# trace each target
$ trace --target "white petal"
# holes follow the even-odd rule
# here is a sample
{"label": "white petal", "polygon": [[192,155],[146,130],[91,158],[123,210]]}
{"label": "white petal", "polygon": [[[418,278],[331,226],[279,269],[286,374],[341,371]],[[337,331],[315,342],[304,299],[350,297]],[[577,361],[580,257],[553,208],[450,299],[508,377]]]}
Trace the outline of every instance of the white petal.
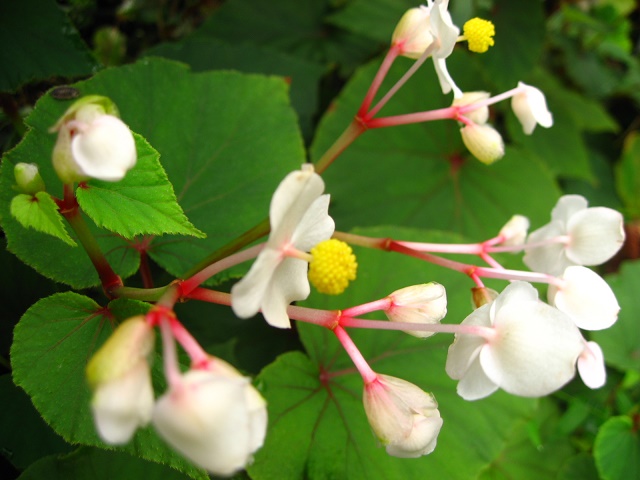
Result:
{"label": "white petal", "polygon": [[569,221],[567,226],[570,239],[566,252],[568,258],[579,265],[598,265],[608,260],[616,254],[622,246],[625,238],[622,215],[613,209],[602,207],[595,207],[582,210],[574,214]]}
{"label": "white petal", "polygon": [[536,301],[538,298],[538,292],[532,285],[526,282],[518,281],[514,281],[506,287],[490,306],[490,313],[491,325],[495,325],[496,314],[504,305],[513,304],[522,304],[526,302]]}
{"label": "white petal", "polygon": [[307,298],[310,292],[310,288],[307,273],[308,264],[303,260],[292,258],[287,258],[280,264],[275,273],[263,298],[261,307],[263,316],[270,325],[280,328],[290,328],[290,321],[286,311],[288,305],[293,301],[303,300]]}
{"label": "white petal", "polygon": [[307,252],[319,243],[330,238],[333,234],[335,228],[335,224],[332,218],[328,214],[330,195],[322,195],[311,204],[295,229],[291,238],[291,242],[297,249]]}
{"label": "white petal", "polygon": [[433,58],[434,66],[437,75],[443,94],[447,94],[453,89],[455,98],[459,98],[463,96],[463,93],[455,83],[448,71],[445,58],[438,58],[434,56]]}
{"label": "white petal", "polygon": [[89,177],[107,181],[117,181],[122,179],[128,171],[136,164],[137,156],[135,142],[129,128],[119,119],[110,115],[102,115],[91,122],[86,129],[76,134],[71,141],[71,149],[73,157],[82,172]]}
{"label": "white petal", "polygon": [[510,393],[522,396],[531,397],[543,396],[560,388],[574,376],[576,361],[583,349],[582,337],[575,325],[569,317],[556,309],[539,301],[508,303],[497,311],[494,325],[498,336],[482,349],[479,358],[483,369],[487,376],[501,388]]}
{"label": "white petal", "polygon": [[311,205],[322,193],[324,189],[324,183],[321,177],[314,172],[312,166],[304,164],[302,170],[292,172],[285,177],[276,190],[272,198],[270,206],[270,212],[271,234],[268,243],[277,249],[284,243],[288,242],[297,226]]}
{"label": "white petal", "polygon": [[[448,375],[454,379],[462,379],[467,373],[472,364],[476,359],[482,346],[486,343],[485,339],[476,335],[469,335],[457,334],[454,341],[448,350],[447,360],[445,368]],[[490,304],[482,306],[471,313],[462,323],[462,325],[476,325],[490,327],[491,325],[489,314]]]}
{"label": "white petal", "polygon": [[512,99],[512,108],[516,116],[522,125],[524,133],[530,135],[538,124],[546,128],[553,126],[553,118],[547,107],[544,95],[539,89],[519,82],[518,87],[524,87],[524,91],[515,95]]}
{"label": "white petal", "polygon": [[[565,253],[565,245],[562,243],[550,243],[546,245],[534,247],[527,247],[522,261],[533,271],[552,275],[560,275],[568,266],[575,265],[567,257]],[[530,245],[560,236],[565,235],[565,231],[563,222],[559,220],[555,220],[548,224],[531,233],[527,239],[526,244]]]}
{"label": "white petal", "polygon": [[580,266],[571,266],[566,269],[562,277],[565,285],[560,289],[550,285],[548,292],[549,302],[573,319],[578,327],[587,330],[600,330],[608,328],[616,322],[620,308],[614,293],[606,282],[597,274],[588,268]]}
{"label": "white petal", "polygon": [[587,201],[582,195],[563,195],[558,201],[552,211],[551,216],[552,220],[559,220],[563,222],[565,229],[571,217],[580,211],[585,209],[589,206]]}
{"label": "white petal", "polygon": [[260,308],[272,278],[283,259],[279,252],[269,248],[265,248],[258,256],[247,274],[231,288],[232,309],[239,318],[248,318],[257,314]]}
{"label": "white petal", "polygon": [[602,387],[606,382],[606,372],[603,353],[599,345],[595,342],[587,342],[585,349],[578,359],[577,365],[579,374],[586,386],[590,388],[595,389]]}
{"label": "white petal", "polygon": [[497,384],[492,381],[485,373],[481,365],[479,358],[477,358],[471,365],[465,375],[457,385],[457,393],[464,399],[470,401],[476,400],[487,397],[493,393],[499,388]]}
{"label": "white petal", "polygon": [[448,5],[448,1],[442,1],[436,0],[436,1],[430,12],[430,24],[435,37],[439,40],[440,46],[433,54],[434,58],[436,57],[444,59],[450,56],[457,42],[458,37],[460,33],[460,29],[453,24],[450,14],[447,9]]}

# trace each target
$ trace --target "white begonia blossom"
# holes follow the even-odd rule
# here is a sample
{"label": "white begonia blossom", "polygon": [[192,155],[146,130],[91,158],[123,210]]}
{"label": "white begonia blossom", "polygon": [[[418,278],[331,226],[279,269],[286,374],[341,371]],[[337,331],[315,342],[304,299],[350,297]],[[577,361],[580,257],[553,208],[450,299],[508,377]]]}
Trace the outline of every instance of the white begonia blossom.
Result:
{"label": "white begonia blossom", "polygon": [[596,389],[602,387],[606,382],[606,370],[604,362],[604,356],[601,347],[595,342],[585,342],[585,347],[578,359],[577,365],[579,374],[586,386],[592,389]]}
{"label": "white begonia blossom", "polygon": [[511,105],[516,116],[522,125],[525,134],[530,135],[538,124],[546,128],[553,126],[553,118],[547,107],[545,96],[539,89],[519,81],[518,86],[522,91],[512,97]]}
{"label": "white begonia blossom", "polygon": [[[421,324],[432,324],[437,323],[446,315],[447,309],[447,301],[445,288],[440,284],[433,282],[426,284],[410,286],[396,291],[389,295],[390,305],[385,311],[387,318],[393,322],[401,322]],[[415,330],[405,331],[405,333],[421,338],[425,338],[434,334],[434,332]]]}
{"label": "white begonia blossom", "polygon": [[588,207],[588,201],[580,195],[565,195],[559,199],[552,211],[550,223],[532,232],[527,239],[527,248],[523,260],[531,270],[557,276],[564,272],[567,267],[575,265],[584,265],[591,266],[598,265],[608,260],[620,250],[625,238],[622,215],[613,209],[602,207]]}
{"label": "white begonia blossom", "polygon": [[414,458],[429,454],[435,449],[438,435],[443,423],[434,397],[430,394],[425,392],[413,384],[398,378],[378,374],[374,381],[365,385],[363,396],[363,403],[368,420],[374,432],[380,441],[386,448],[388,455],[404,458]]}
{"label": "white begonia blossom", "polygon": [[449,349],[446,365],[446,371],[450,377],[460,381],[457,388],[458,394],[466,400],[475,400],[488,396],[499,388],[516,395],[528,397],[544,396],[562,387],[575,375],[576,362],[584,347],[582,336],[574,323],[567,315],[539,300],[536,290],[529,283],[514,281],[492,303],[484,305],[474,311],[461,324],[465,326],[490,329],[487,337],[471,334],[456,334],[455,340]]}
{"label": "white begonia blossom", "polygon": [[580,266],[571,266],[566,269],[561,277],[561,286],[550,285],[548,291],[548,299],[550,303],[573,319],[579,328],[587,330],[600,330],[608,328],[616,322],[620,308],[614,293],[604,279],[588,268]]}
{"label": "white begonia blossom", "polygon": [[491,164],[498,160],[504,156],[504,143],[501,134],[491,126],[487,124],[482,125],[473,123],[461,128],[460,132],[462,137],[463,142],[471,154],[483,163],[487,164]]}
{"label": "white begonia blossom", "polygon": [[453,24],[448,8],[448,0],[428,0],[427,5],[410,9],[405,13],[396,27],[392,36],[392,44],[400,46],[400,54],[409,58],[418,59],[430,46],[434,65],[443,93],[447,95],[453,88],[455,97],[461,97],[462,93],[451,77],[446,66],[446,58],[452,53],[460,33],[460,29]]}
{"label": "white begonia blossom", "polygon": [[264,402],[259,395],[247,395],[248,379],[238,376],[234,377],[202,370],[191,370],[182,375],[180,382],[158,399],[153,412],[153,424],[161,436],[174,448],[196,464],[216,475],[229,476],[242,469],[251,462],[253,453],[261,446],[266,426],[266,414],[256,416],[255,411],[264,409]]}
{"label": "white begonia blossom", "polygon": [[290,328],[290,322],[285,308],[293,301],[306,299],[310,292],[310,287],[307,275],[308,263],[302,259],[289,257],[285,253],[291,248],[306,252],[319,243],[330,238],[333,233],[335,225],[328,213],[329,195],[322,195],[324,183],[320,176],[315,173],[311,164],[305,164],[300,171],[293,171],[281,182],[273,196],[270,207],[271,234],[265,246],[244,278],[232,287],[232,308],[235,314],[242,318],[249,318],[261,310],[264,317],[270,325],[281,328]]}
{"label": "white begonia blossom", "polygon": [[151,419],[154,397],[148,360],[154,346],[154,330],[145,320],[143,316],[135,316],[122,323],[91,359],[87,365],[86,371],[87,379],[93,391],[91,406],[97,430],[104,442],[111,444],[122,444],[128,442],[138,427],[146,425]]}
{"label": "white begonia blossom", "polygon": [[529,219],[527,217],[520,215],[514,215],[500,231],[499,235],[504,237],[504,240],[500,243],[505,246],[515,246],[524,244],[526,239],[528,229],[530,225]]}
{"label": "white begonia blossom", "polygon": [[78,108],[53,127],[58,133],[58,137],[53,153],[53,164],[57,174],[64,183],[71,183],[85,181],[91,178],[107,181],[120,181],[130,169],[134,167],[137,161],[137,154],[134,137],[127,125],[114,115],[106,114],[104,109],[99,105],[89,103]]}

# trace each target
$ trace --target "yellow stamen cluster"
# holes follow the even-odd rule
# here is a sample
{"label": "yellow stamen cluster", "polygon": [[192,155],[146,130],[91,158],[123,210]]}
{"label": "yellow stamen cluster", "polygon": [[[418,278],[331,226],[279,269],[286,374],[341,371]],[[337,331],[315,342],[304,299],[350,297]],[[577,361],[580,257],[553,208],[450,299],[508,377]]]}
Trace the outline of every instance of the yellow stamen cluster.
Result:
{"label": "yellow stamen cluster", "polygon": [[489,47],[494,45],[495,43],[492,37],[495,35],[495,28],[492,22],[476,17],[466,22],[463,27],[463,34],[467,41],[469,50],[478,53],[483,53],[487,51]]}
{"label": "yellow stamen cluster", "polygon": [[351,281],[355,280],[356,276],[357,266],[356,258],[348,244],[342,241],[335,239],[331,239],[318,243],[310,252],[314,259],[310,264],[308,275],[310,281],[319,292],[324,294],[337,295],[343,293]]}

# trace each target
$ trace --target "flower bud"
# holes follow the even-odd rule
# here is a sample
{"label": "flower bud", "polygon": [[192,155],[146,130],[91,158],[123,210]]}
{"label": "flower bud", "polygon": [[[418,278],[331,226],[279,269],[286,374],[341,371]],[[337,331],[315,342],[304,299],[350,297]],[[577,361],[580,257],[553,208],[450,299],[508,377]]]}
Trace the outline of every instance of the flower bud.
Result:
{"label": "flower bud", "polygon": [[553,124],[553,118],[547,107],[546,100],[543,93],[538,89],[532,86],[527,85],[522,82],[518,82],[518,88],[524,89],[521,92],[513,96],[511,102],[512,108],[516,116],[522,125],[525,134],[530,135],[534,130],[537,124],[549,129]]}
{"label": "flower bud", "polygon": [[509,246],[523,245],[526,239],[528,229],[530,225],[529,219],[527,217],[520,215],[514,215],[500,231],[498,234],[505,239],[501,242],[502,245]]}
{"label": "flower bud", "polygon": [[112,102],[104,97],[92,96],[81,99],[72,105],[50,130],[58,132],[58,138],[53,153],[53,165],[60,179],[65,183],[72,183],[85,181],[91,178],[108,181],[117,181],[122,179],[128,170],[135,166],[137,155],[134,138],[130,130],[117,116],[117,111]]}
{"label": "flower bud", "polygon": [[430,24],[430,9],[424,6],[409,9],[403,16],[397,25],[392,35],[392,45],[397,45],[402,50],[400,54],[406,57],[415,59],[419,58],[426,49],[430,46],[434,39],[431,33]]}
{"label": "flower bud", "polygon": [[[440,284],[432,282],[426,284],[410,286],[396,291],[387,297],[391,300],[390,306],[384,311],[390,321],[421,324],[432,324],[437,323],[446,315],[447,309],[447,301],[445,288]],[[404,331],[411,335],[421,338],[425,338],[434,334],[434,332],[416,330]]]}
{"label": "flower bud", "polygon": [[374,432],[382,444],[386,446],[386,450],[389,455],[404,458],[414,458],[429,454],[435,449],[438,435],[443,423],[434,397],[409,382],[393,377],[385,375],[378,375],[374,381],[365,385],[363,397],[364,408],[369,422]]}
{"label": "flower bud", "polygon": [[[488,99],[490,95],[488,92],[478,91],[473,92],[466,92],[460,97],[454,99],[452,106],[457,107],[467,106]],[[473,122],[481,125],[486,123],[489,117],[489,110],[488,106],[484,106],[477,109],[466,112],[461,114]]]}
{"label": "flower bud", "polygon": [[474,287],[471,289],[472,293],[472,298],[473,308],[475,309],[479,308],[484,305],[490,303],[498,297],[499,293],[492,289],[485,287]]}
{"label": "flower bud", "polygon": [[461,133],[463,142],[467,148],[477,159],[486,164],[490,164],[500,159],[504,154],[504,145],[503,140],[499,132],[489,125],[484,125],[470,124],[465,126],[461,129]]}
{"label": "flower bud", "polygon": [[148,359],[154,347],[154,332],[143,316],[136,316],[129,319],[119,325],[111,336],[89,361],[86,368],[87,379],[93,391],[93,396],[91,405],[97,430],[100,436],[106,443],[115,444],[126,443],[139,426],[144,426],[150,421],[154,398]]}
{"label": "flower bud", "polygon": [[46,190],[45,184],[41,176],[40,177],[38,166],[35,164],[24,163],[20,162],[14,166],[14,174],[17,185],[20,192],[25,194],[34,195],[39,192]]}
{"label": "flower bud", "polygon": [[267,418],[264,400],[246,378],[241,376],[233,367],[219,359],[212,358],[202,369],[191,370],[182,375],[180,382],[175,385],[157,401],[153,414],[154,425],[162,437],[177,450],[192,461],[215,475],[229,476],[245,467],[252,459],[253,453],[262,446],[266,430]]}

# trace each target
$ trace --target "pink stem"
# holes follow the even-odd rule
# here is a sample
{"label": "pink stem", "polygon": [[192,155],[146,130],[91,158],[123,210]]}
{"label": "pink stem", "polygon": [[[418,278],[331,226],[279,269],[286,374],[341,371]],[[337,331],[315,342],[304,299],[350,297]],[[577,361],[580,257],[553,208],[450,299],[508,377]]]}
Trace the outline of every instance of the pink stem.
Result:
{"label": "pink stem", "polygon": [[174,338],[178,341],[190,358],[194,366],[206,365],[208,361],[209,356],[195,339],[177,319],[173,318],[170,321],[170,327]]}
{"label": "pink stem", "polygon": [[170,390],[176,388],[182,384],[182,380],[180,371],[175,343],[170,323],[169,317],[163,315],[159,322],[161,332],[163,348],[163,360],[165,377]]}
{"label": "pink stem", "polygon": [[392,302],[390,298],[387,297],[382,299],[360,305],[348,308],[342,311],[342,315],[348,317],[354,317],[366,314],[372,312],[382,310],[387,310],[391,306]]}
{"label": "pink stem", "polygon": [[399,56],[400,48],[396,45],[392,45],[388,51],[373,80],[365,96],[357,115],[359,117],[364,117],[382,83],[394,61]]}
{"label": "pink stem", "polygon": [[377,377],[376,373],[371,368],[362,355],[345,330],[338,325],[333,331],[347,353],[350,357],[363,379],[365,385],[374,381]]}
{"label": "pink stem", "polygon": [[495,332],[492,328],[488,327],[473,325],[441,324],[437,323],[431,324],[421,323],[393,322],[377,320],[367,320],[348,317],[342,317],[340,320],[340,326],[350,328],[359,328],[383,330],[410,331],[422,331],[438,333],[447,333],[471,335],[481,336],[489,341],[495,337]]}
{"label": "pink stem", "polygon": [[375,118],[366,121],[367,128],[378,128],[418,123],[437,120],[454,119],[458,119],[459,107],[447,107],[447,108],[407,114]]}

